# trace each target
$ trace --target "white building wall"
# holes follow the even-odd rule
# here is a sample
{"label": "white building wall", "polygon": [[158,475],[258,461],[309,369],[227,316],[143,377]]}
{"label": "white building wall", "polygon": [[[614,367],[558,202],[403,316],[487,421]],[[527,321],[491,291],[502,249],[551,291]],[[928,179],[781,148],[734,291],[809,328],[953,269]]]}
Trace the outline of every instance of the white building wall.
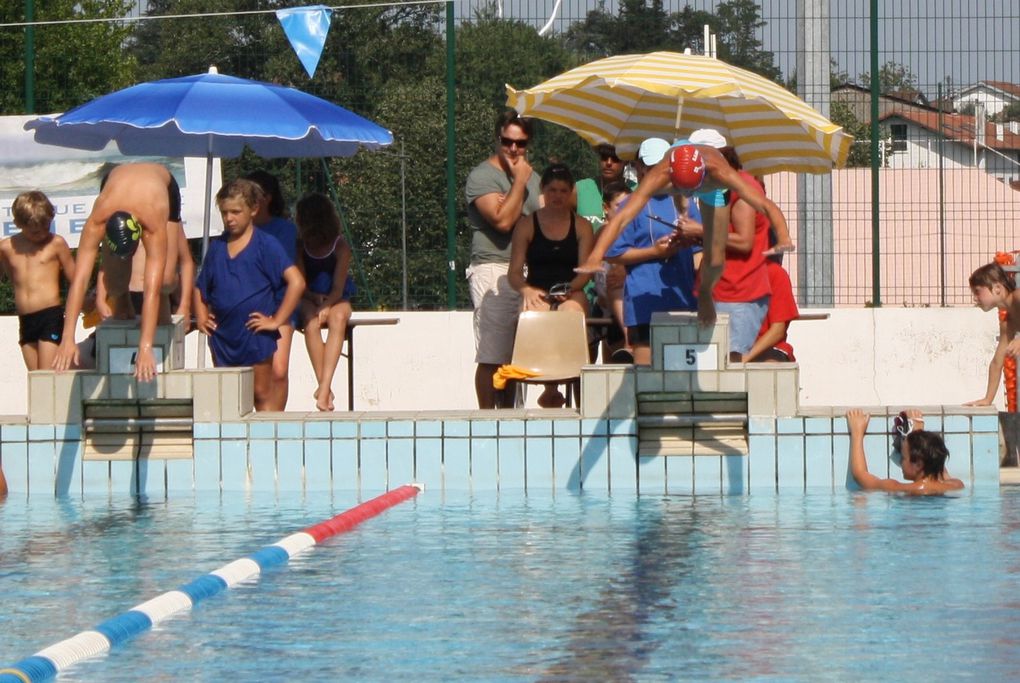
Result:
{"label": "white building wall", "polygon": [[[948,170],[976,167],[1000,180],[1009,180],[1020,178],[1020,166],[1015,157],[1015,153],[1003,154],[979,146],[976,155],[973,143],[966,143],[947,140],[942,144],[945,153],[944,168]],[[895,169],[939,169],[939,139],[926,130],[918,126],[908,124],[906,150],[891,152],[887,155],[888,167]],[[993,145],[995,140],[988,140],[986,144]]]}
{"label": "white building wall", "polygon": [[1000,93],[982,85],[979,85],[952,100],[957,111],[970,103],[980,103],[984,104],[987,115],[991,116],[998,113],[1015,100],[1010,98],[1005,97]]}

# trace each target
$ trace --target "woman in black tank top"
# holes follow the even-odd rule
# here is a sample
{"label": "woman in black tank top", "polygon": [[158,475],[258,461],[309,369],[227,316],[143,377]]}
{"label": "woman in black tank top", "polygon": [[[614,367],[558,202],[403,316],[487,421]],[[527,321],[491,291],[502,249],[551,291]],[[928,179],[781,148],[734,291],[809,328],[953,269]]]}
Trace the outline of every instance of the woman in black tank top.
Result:
{"label": "woman in black tank top", "polygon": [[[513,229],[511,257],[508,275],[509,282],[522,295],[522,310],[549,310],[555,307],[578,310],[587,313],[588,304],[583,288],[591,275],[574,273],[574,268],[586,259],[594,241],[592,225],[585,219],[576,215],[573,209],[574,180],[568,168],[562,164],[554,164],[546,169],[540,181],[544,206],[532,214],[521,218]],[[554,285],[569,283],[569,292],[565,294],[549,293]]]}

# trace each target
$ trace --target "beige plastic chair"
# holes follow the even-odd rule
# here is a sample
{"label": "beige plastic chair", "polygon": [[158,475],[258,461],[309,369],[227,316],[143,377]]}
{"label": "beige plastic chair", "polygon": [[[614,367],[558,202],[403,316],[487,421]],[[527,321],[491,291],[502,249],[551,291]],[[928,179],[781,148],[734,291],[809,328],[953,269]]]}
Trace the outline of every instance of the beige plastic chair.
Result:
{"label": "beige plastic chair", "polygon": [[578,311],[559,310],[555,311],[527,311],[520,314],[517,327],[511,364],[538,373],[536,377],[518,381],[534,384],[567,383],[566,405],[571,406],[571,394],[576,404],[579,400],[581,367],[589,362],[588,340],[584,314]]}

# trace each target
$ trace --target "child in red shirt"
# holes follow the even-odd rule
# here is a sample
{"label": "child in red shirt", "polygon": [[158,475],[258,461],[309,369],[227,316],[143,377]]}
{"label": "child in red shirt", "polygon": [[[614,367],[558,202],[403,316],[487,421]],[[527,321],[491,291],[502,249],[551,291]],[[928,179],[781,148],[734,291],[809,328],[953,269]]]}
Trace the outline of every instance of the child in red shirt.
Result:
{"label": "child in red shirt", "polygon": [[758,337],[752,347],[742,358],[742,362],[796,362],[793,348],[787,341],[788,324],[800,316],[789,275],[778,261],[771,257],[766,260],[766,269],[771,289],[771,296],[767,313]]}

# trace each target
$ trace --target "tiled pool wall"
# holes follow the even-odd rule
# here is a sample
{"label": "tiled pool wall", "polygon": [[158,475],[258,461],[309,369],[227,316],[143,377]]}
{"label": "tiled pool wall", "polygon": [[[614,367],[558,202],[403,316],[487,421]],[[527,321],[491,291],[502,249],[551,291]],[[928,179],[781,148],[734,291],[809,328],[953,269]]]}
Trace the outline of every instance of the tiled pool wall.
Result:
{"label": "tiled pool wall", "polygon": [[[798,365],[728,363],[728,318],[722,314],[714,327],[701,327],[692,313],[655,314],[652,327],[653,366],[595,365],[583,368],[580,410],[370,412],[253,414],[250,369],[176,370],[160,374],[154,383],[139,384],[125,374],[32,372],[29,378],[29,415],[0,419],[0,461],[12,492],[49,495],[136,494],[156,496],[195,491],[380,491],[414,481],[437,490],[590,490],[620,493],[737,494],[847,487],[848,440],[843,407],[800,409]],[[194,458],[87,460],[82,429],[85,401],[187,399],[193,402]],[[741,428],[746,418],[746,439],[711,450],[693,448],[684,455],[645,455],[638,451],[641,402],[651,398],[695,404],[723,393],[740,396]],[[998,416],[994,409],[937,406],[924,409],[927,429],[943,432],[951,454],[949,471],[975,489],[999,486],[1000,442]],[[901,408],[875,407],[866,443],[869,467],[875,475],[897,477],[900,469],[891,463],[890,423]],[[688,419],[713,418],[693,409]]]}
{"label": "tiled pool wall", "polygon": [[[750,455],[639,457],[636,419],[583,418],[571,410],[501,412],[497,418],[481,412],[392,414],[352,413],[341,418],[323,419],[321,414],[281,414],[232,422],[196,423],[194,459],[84,461],[80,425],[40,425],[9,418],[0,427],[0,460],[12,494],[81,495],[132,493],[158,497],[197,491],[379,491],[415,481],[431,489],[486,491],[536,489],[609,491],[614,493],[737,494],[847,488],[848,439],[844,417],[834,413],[792,417],[750,417],[748,428]],[[927,429],[943,432],[950,451],[949,471],[975,489],[999,486],[999,429],[997,415],[949,406],[925,409]],[[890,463],[891,441],[888,432],[893,414],[874,408],[866,445],[870,471],[881,476],[899,476],[899,469]]]}

